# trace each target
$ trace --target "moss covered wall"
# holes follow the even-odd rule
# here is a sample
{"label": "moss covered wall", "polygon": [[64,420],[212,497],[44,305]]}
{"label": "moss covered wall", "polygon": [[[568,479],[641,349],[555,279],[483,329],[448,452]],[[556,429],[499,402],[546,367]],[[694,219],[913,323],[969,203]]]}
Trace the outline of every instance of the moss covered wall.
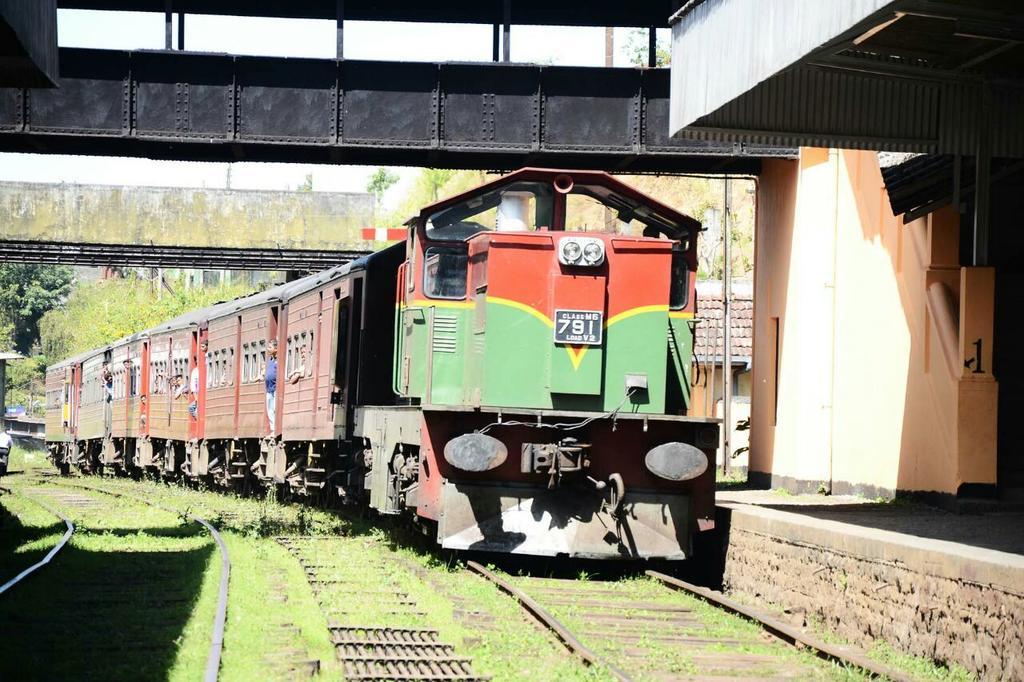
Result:
{"label": "moss covered wall", "polygon": [[9,239],[94,243],[118,243],[196,246],[327,249],[369,248],[371,243],[361,240],[361,228],[374,225],[374,200],[368,193],[293,192],[182,188],[134,187],[0,182],[0,234]]}

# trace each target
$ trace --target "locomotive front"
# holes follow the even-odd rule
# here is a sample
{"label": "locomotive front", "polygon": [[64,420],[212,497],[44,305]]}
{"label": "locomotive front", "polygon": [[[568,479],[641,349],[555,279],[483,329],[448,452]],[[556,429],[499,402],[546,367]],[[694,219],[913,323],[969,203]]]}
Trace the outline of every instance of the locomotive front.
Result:
{"label": "locomotive front", "polygon": [[719,440],[716,421],[688,416],[698,223],[603,173],[525,169],[426,209],[411,224],[408,261],[398,270],[394,391],[417,410],[420,448],[415,457],[406,452],[391,471],[403,503],[437,524],[438,541],[447,548],[532,554],[606,558],[686,558],[695,532],[713,524],[713,454]]}

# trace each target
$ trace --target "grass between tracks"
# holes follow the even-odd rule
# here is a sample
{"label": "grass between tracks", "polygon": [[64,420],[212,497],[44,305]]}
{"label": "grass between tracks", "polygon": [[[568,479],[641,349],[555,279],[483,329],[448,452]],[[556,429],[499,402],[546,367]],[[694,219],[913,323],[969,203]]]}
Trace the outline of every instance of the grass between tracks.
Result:
{"label": "grass between tracks", "polygon": [[[811,655],[766,636],[760,627],[683,593],[669,590],[655,580],[644,576],[610,581],[576,581],[573,594],[577,599],[607,602],[607,614],[628,618],[631,614],[627,606],[630,601],[688,608],[700,625],[673,630],[691,637],[719,641],[699,647],[683,646],[656,639],[668,628],[650,627],[648,633],[629,643],[585,634],[589,624],[585,613],[594,608],[577,604],[545,604],[545,597],[537,595],[538,601],[579,636],[584,643],[604,659],[629,671],[639,680],[653,675],[660,679],[666,674],[674,676],[699,676],[708,674],[702,667],[708,664],[708,657],[714,658],[715,675],[730,675],[754,679],[774,677],[780,664],[785,668],[799,670],[801,679],[860,680],[865,678],[856,671],[822,661]],[[740,653],[765,656],[763,668],[738,665],[736,670],[729,670],[728,658]],[[510,580],[529,594],[537,587],[537,582],[509,576]],[[667,621],[676,616],[666,613],[662,618]]]}
{"label": "grass between tracks", "polygon": [[[500,680],[575,680],[610,679],[604,671],[585,668],[521,615],[520,606],[490,584],[456,565],[445,564],[403,535],[302,505],[181,488],[160,483],[91,477],[73,482],[138,495],[176,510],[203,516],[221,530],[232,557],[228,618],[221,671],[224,681],[294,677],[281,666],[286,660],[319,659],[322,677],[338,678],[340,671],[322,612],[298,562],[273,537],[318,535],[317,550],[335,575],[394,592],[407,592],[425,615],[397,617],[383,612],[382,601],[342,592],[326,594],[329,603],[356,606],[346,617],[351,623],[435,627],[459,655],[472,657],[475,672]],[[18,613],[0,597],[0,621],[15,634],[0,641],[0,679],[59,677],[200,679],[209,645],[219,572],[219,556],[204,529],[131,501],[113,502],[108,496],[74,490],[104,502],[104,511],[64,509],[81,525],[72,553],[60,555],[45,572],[64,569],[27,582],[18,609],[41,612],[62,603],[75,627],[64,624],[54,633],[5,625]],[[642,596],[676,601],[692,609],[704,624],[699,634],[743,641],[740,645],[717,647],[723,656],[735,650],[788,657],[796,664],[806,664],[824,679],[859,679],[858,674],[760,638],[758,627],[643,578],[620,582],[623,590]],[[9,513],[0,532],[0,582],[40,557],[57,541],[64,528],[51,514],[23,498],[4,495],[0,503]],[[130,577],[157,567],[173,574],[178,602],[160,603],[156,596],[136,595]],[[915,676],[936,679],[966,679],[915,659],[880,650],[870,652],[881,660]],[[682,675],[695,673],[698,667],[677,647],[645,640],[650,659]],[[94,585],[94,580],[114,587],[100,593],[121,595],[127,602],[115,608],[81,603],[84,597],[62,583]],[[24,475],[1,481],[29,494],[59,485],[33,482]],[[572,629],[581,630],[580,611],[570,606],[552,611]],[[41,454],[23,453],[12,461],[12,469],[46,466]],[[618,652],[612,643],[585,642],[613,661]],[[133,642],[152,647],[144,657],[130,651]],[[464,610],[480,611],[482,619],[465,618]],[[111,570],[114,561],[127,562],[127,568]],[[620,583],[593,582],[603,588]]]}
{"label": "grass between tracks", "polygon": [[[302,505],[280,504],[270,499],[243,498],[218,492],[205,492],[147,482],[103,479],[102,486],[142,495],[163,504],[202,516],[222,530],[232,554],[232,583],[229,592],[229,617],[222,671],[224,679],[250,679],[257,674],[266,679],[270,665],[265,654],[272,651],[275,626],[285,615],[302,630],[294,646],[321,660],[323,673],[336,677],[339,671],[324,617],[298,562],[274,540],[275,536],[316,536],[317,563],[332,565],[321,576],[348,579],[370,589],[407,593],[424,615],[398,616],[384,612],[389,599],[329,590],[320,596],[330,607],[355,607],[343,622],[355,624],[437,628],[442,640],[455,646],[457,655],[470,657],[475,672],[499,680],[610,680],[604,671],[587,669],[551,640],[551,635],[524,619],[519,606],[489,583],[455,565],[442,564],[432,554],[398,538],[403,534],[388,532],[366,523]],[[481,611],[487,630],[462,617],[465,610]],[[283,606],[278,602],[283,576],[289,598]],[[245,579],[246,588],[237,587]]]}
{"label": "grass between tracks", "polygon": [[4,625],[4,636],[0,638],[0,679],[196,679],[201,677],[211,632],[216,590],[216,571],[208,571],[215,548],[203,528],[136,502],[14,478],[5,482],[20,494],[0,497],[4,513],[3,573],[6,577],[42,557],[54,544],[65,526],[25,496],[41,499],[71,518],[77,528],[72,540],[51,564],[13,588],[0,601],[0,620]]}

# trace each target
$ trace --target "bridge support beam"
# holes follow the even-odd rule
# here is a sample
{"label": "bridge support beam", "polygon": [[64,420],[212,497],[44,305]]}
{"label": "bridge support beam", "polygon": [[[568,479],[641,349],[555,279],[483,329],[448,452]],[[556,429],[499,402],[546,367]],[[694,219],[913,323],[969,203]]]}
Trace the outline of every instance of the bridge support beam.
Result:
{"label": "bridge support beam", "polygon": [[668,135],[669,75],[668,69],[618,69],[482,63],[414,63],[251,57],[175,52],[125,52],[67,48],[62,50],[58,90],[0,89],[0,151],[45,152],[205,160],[290,161],[494,169],[512,169],[527,165],[597,168],[622,172],[758,172],[760,156],[793,156],[796,151],[766,146],[672,139]]}

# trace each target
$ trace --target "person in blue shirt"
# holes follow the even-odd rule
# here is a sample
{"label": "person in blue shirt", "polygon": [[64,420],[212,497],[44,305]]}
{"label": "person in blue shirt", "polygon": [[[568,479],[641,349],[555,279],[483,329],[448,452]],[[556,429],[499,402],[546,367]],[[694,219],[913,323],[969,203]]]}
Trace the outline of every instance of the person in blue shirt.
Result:
{"label": "person in blue shirt", "polygon": [[277,344],[276,340],[272,339],[268,343],[268,357],[265,369],[264,376],[266,395],[266,407],[270,430],[270,437],[275,436],[276,398],[277,376],[278,372],[277,361]]}

